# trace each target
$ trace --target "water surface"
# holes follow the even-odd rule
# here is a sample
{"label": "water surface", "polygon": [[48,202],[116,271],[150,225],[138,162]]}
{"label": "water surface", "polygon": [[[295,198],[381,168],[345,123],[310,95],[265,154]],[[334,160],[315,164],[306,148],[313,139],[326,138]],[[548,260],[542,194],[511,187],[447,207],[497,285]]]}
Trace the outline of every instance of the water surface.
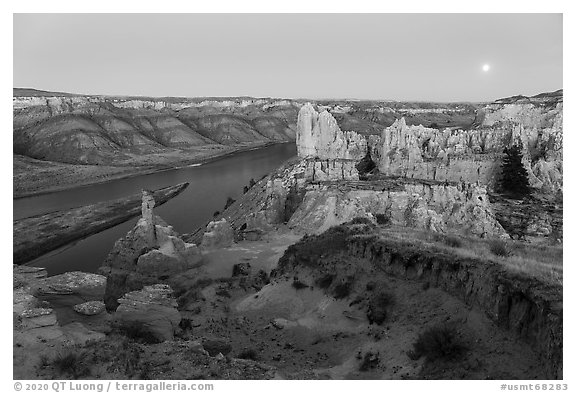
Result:
{"label": "water surface", "polygon": [[[269,173],[296,154],[296,145],[291,143],[276,145],[235,154],[198,166],[183,168],[129,178],[67,190],[49,194],[14,200],[13,205],[14,219],[21,218],[122,197],[137,193],[144,189],[155,189],[186,182],[191,183],[181,194],[154,210],[160,216],[180,233],[191,232],[213,217],[214,211],[222,211],[228,197],[236,198],[242,194],[243,188],[252,178],[256,180]],[[91,272],[95,272],[102,263],[116,240],[126,234],[135,224],[137,217],[129,221],[47,254],[26,264],[33,266],[45,267],[50,275],[77,270]]]}

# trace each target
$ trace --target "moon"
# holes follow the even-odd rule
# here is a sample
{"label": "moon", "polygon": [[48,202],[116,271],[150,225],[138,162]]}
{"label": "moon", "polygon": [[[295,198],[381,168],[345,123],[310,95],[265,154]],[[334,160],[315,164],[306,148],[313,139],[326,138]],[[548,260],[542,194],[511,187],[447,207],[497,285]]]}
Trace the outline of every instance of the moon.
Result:
{"label": "moon", "polygon": [[482,66],[482,70],[485,72],[488,72],[490,70],[490,66],[489,64],[485,64]]}

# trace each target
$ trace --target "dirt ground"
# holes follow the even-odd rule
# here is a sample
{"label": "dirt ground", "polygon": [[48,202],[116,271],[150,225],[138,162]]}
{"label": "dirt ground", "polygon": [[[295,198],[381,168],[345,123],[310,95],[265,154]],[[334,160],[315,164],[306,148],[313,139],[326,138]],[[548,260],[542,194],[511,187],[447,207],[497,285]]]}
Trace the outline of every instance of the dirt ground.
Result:
{"label": "dirt ground", "polygon": [[[71,349],[82,352],[89,371],[76,378],[226,379],[543,379],[536,355],[528,345],[519,341],[510,333],[497,328],[484,314],[436,288],[426,288],[417,282],[388,277],[378,279],[378,288],[393,294],[394,302],[382,325],[370,324],[365,311],[359,307],[352,296],[337,300],[318,287],[294,288],[292,276],[283,276],[258,290],[251,286],[242,284],[242,278],[230,279],[234,263],[250,262],[253,274],[261,269],[270,272],[287,246],[298,239],[290,232],[254,242],[244,241],[228,249],[215,251],[207,255],[203,274],[216,280],[202,289],[200,298],[180,313],[188,323],[177,335],[176,340],[157,344],[142,344],[110,332],[101,342],[74,344],[74,340],[50,339],[31,345],[16,337],[14,341],[14,378],[62,378],[49,360]],[[428,327],[447,323],[457,331],[457,339],[466,349],[456,357],[448,360],[420,358],[415,360],[409,355],[419,335]],[[298,276],[299,281],[309,282],[305,276]],[[371,362],[364,361],[372,355]]]}

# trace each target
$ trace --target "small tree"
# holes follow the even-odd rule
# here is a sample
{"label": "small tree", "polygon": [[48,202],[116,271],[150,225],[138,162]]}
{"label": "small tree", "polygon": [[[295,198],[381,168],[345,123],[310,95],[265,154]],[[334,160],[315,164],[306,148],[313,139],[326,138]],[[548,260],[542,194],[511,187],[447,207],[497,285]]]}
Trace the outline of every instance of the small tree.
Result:
{"label": "small tree", "polygon": [[226,209],[232,205],[236,200],[230,197],[228,197],[226,202],[225,205],[224,209]]}
{"label": "small tree", "polygon": [[372,171],[376,168],[376,164],[374,162],[371,157],[371,151],[369,146],[366,154],[362,160],[356,165],[356,168],[361,176],[371,172]]}
{"label": "small tree", "polygon": [[528,174],[522,163],[522,155],[520,147],[518,145],[514,145],[509,148],[504,149],[505,156],[502,162],[502,171],[498,186],[499,191],[515,199],[521,199],[530,195],[531,191],[528,179]]}

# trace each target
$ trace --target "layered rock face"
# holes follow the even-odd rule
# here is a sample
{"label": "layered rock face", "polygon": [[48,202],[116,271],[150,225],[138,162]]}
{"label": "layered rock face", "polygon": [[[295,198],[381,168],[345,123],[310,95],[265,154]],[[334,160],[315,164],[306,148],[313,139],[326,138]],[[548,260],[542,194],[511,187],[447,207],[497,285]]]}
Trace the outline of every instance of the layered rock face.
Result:
{"label": "layered rock face", "polygon": [[305,159],[307,164],[306,177],[312,180],[350,180],[358,178],[358,173],[355,167],[356,163],[363,158],[367,150],[367,141],[365,137],[353,131],[342,131],[334,117],[326,109],[319,113],[308,103],[301,108],[298,116],[296,140],[298,156]]}
{"label": "layered rock face", "polygon": [[149,154],[164,154],[210,146],[215,149],[225,149],[224,145],[257,144],[294,141],[296,114],[300,105],[296,102],[285,100],[257,99],[203,100],[181,98],[149,99],[134,99],[123,97],[89,96],[62,96],[45,92],[43,96],[15,96],[13,100],[13,147],[15,153],[37,159],[74,164],[116,164],[129,165],[140,159],[146,163]]}
{"label": "layered rock face", "polygon": [[387,181],[369,185],[354,183],[343,183],[339,185],[325,184],[308,187],[306,194],[300,207],[291,218],[288,225],[296,230],[308,233],[320,233],[331,227],[351,220],[356,217],[366,217],[372,220],[383,220],[392,224],[439,232],[454,232],[465,233],[483,237],[492,236],[503,237],[507,234],[496,219],[491,209],[485,189],[467,184],[450,185],[416,182]]}
{"label": "layered rock face", "polygon": [[101,273],[108,277],[108,283],[104,299],[108,309],[116,309],[118,299],[126,292],[140,289],[146,284],[152,284],[195,267],[200,263],[201,255],[198,247],[194,244],[184,242],[173,228],[153,214],[154,201],[150,193],[143,191],[142,212],[142,217],[135,226],[125,237],[118,240],[109,254],[104,264],[100,269]]}
{"label": "layered rock face", "polygon": [[342,131],[335,119],[326,109],[319,114],[309,102],[301,108],[298,116],[296,141],[298,152],[298,156],[302,158],[339,159],[344,159],[359,160],[365,155],[367,147],[365,138],[356,132]]}

